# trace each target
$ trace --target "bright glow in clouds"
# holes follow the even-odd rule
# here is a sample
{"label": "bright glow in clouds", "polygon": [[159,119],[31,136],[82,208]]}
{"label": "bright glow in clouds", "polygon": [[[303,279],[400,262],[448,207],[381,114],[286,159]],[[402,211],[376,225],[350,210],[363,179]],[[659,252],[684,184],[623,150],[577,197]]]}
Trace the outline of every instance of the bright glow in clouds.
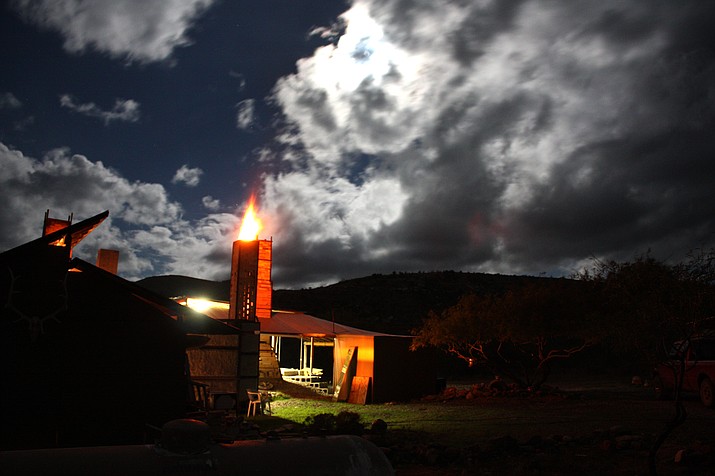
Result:
{"label": "bright glow in clouds", "polygon": [[363,5],[357,4],[341,16],[347,25],[344,33],[336,44],[318,48],[312,57],[297,61],[298,73],[280,79],[276,85],[275,94],[287,117],[301,128],[301,140],[309,147],[314,159],[329,167],[340,160],[340,154],[353,149],[372,154],[398,151],[410,144],[420,132],[421,124],[432,115],[426,110],[421,109],[430,86],[424,80],[423,73],[433,67],[424,55],[409,53],[388,40],[376,21],[368,15],[368,9]]}
{"label": "bright glow in clouds", "polygon": [[368,81],[377,86],[382,85],[384,77],[388,75],[395,65],[403,63],[406,59],[406,54],[385,40],[383,30],[369,15],[367,9],[363,6],[357,5],[342,16],[348,25],[344,35],[339,40],[336,48],[327,47],[318,51],[330,57],[330,61],[319,63],[327,67],[323,68],[318,76],[324,80],[323,86],[331,87],[335,86],[337,90],[347,93],[355,91],[363,82]]}

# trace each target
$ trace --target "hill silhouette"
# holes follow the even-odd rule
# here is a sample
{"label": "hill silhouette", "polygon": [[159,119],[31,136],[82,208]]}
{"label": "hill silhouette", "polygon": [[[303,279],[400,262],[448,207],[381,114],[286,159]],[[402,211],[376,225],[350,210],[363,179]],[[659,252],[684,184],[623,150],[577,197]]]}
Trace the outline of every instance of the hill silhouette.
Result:
{"label": "hill silhouette", "polygon": [[[389,333],[408,334],[432,311],[438,312],[455,304],[461,296],[471,292],[479,294],[500,294],[509,289],[523,285],[529,281],[554,278],[446,271],[432,272],[378,274],[344,281],[323,287],[295,290],[273,290],[273,309],[302,311],[317,317],[360,328]],[[200,296],[220,300],[229,300],[230,281],[211,281],[183,276],[158,276],[139,280],[139,284],[163,296],[172,297],[187,295]]]}
{"label": "hill silhouette", "polygon": [[228,301],[230,290],[230,283],[228,280],[224,281],[213,281],[190,277],[177,275],[165,275],[145,278],[136,282],[136,284],[140,285],[162,296],[172,298],[184,296],[201,297],[216,300],[223,300]]}

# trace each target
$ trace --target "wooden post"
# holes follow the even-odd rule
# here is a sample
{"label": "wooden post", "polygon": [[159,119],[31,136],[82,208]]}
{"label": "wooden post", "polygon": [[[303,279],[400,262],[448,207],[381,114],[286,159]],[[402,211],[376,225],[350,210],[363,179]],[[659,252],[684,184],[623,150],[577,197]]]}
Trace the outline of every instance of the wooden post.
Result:
{"label": "wooden post", "polygon": [[348,397],[349,397],[352,378],[355,374],[357,366],[357,355],[358,347],[350,347],[348,351],[344,362],[339,380],[335,387],[334,400],[339,401],[347,401]]}

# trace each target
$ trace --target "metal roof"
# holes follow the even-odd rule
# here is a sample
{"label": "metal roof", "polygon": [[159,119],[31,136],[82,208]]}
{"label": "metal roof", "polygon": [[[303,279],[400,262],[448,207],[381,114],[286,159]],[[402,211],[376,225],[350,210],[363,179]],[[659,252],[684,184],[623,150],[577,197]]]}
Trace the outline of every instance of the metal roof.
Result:
{"label": "metal roof", "polygon": [[[283,336],[324,337],[331,338],[340,335],[371,336],[392,336],[388,334],[361,329],[322,319],[297,311],[273,310],[271,318],[258,318],[261,334],[279,335]],[[206,307],[202,313],[214,319],[231,324],[235,321],[228,321],[229,311],[225,301],[205,300],[221,306]]]}
{"label": "metal roof", "polygon": [[259,319],[260,325],[260,332],[264,334],[279,335],[286,335],[310,337],[334,337],[340,335],[371,336],[386,336],[391,335],[352,327],[330,321],[325,320],[306,314],[300,312],[282,311],[274,311],[271,318],[267,318]]}

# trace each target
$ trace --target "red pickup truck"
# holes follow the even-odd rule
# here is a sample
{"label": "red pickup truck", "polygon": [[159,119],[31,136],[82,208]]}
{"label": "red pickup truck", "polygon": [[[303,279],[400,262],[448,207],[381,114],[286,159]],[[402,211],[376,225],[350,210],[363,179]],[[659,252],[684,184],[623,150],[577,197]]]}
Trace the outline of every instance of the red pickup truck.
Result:
{"label": "red pickup truck", "polygon": [[707,407],[713,407],[715,403],[715,335],[708,334],[707,336],[700,336],[687,340],[674,343],[669,359],[656,367],[653,378],[653,386],[657,398],[664,399],[672,397],[676,376],[680,370],[680,361],[683,356],[685,370],[682,391],[699,393],[701,402]]}

